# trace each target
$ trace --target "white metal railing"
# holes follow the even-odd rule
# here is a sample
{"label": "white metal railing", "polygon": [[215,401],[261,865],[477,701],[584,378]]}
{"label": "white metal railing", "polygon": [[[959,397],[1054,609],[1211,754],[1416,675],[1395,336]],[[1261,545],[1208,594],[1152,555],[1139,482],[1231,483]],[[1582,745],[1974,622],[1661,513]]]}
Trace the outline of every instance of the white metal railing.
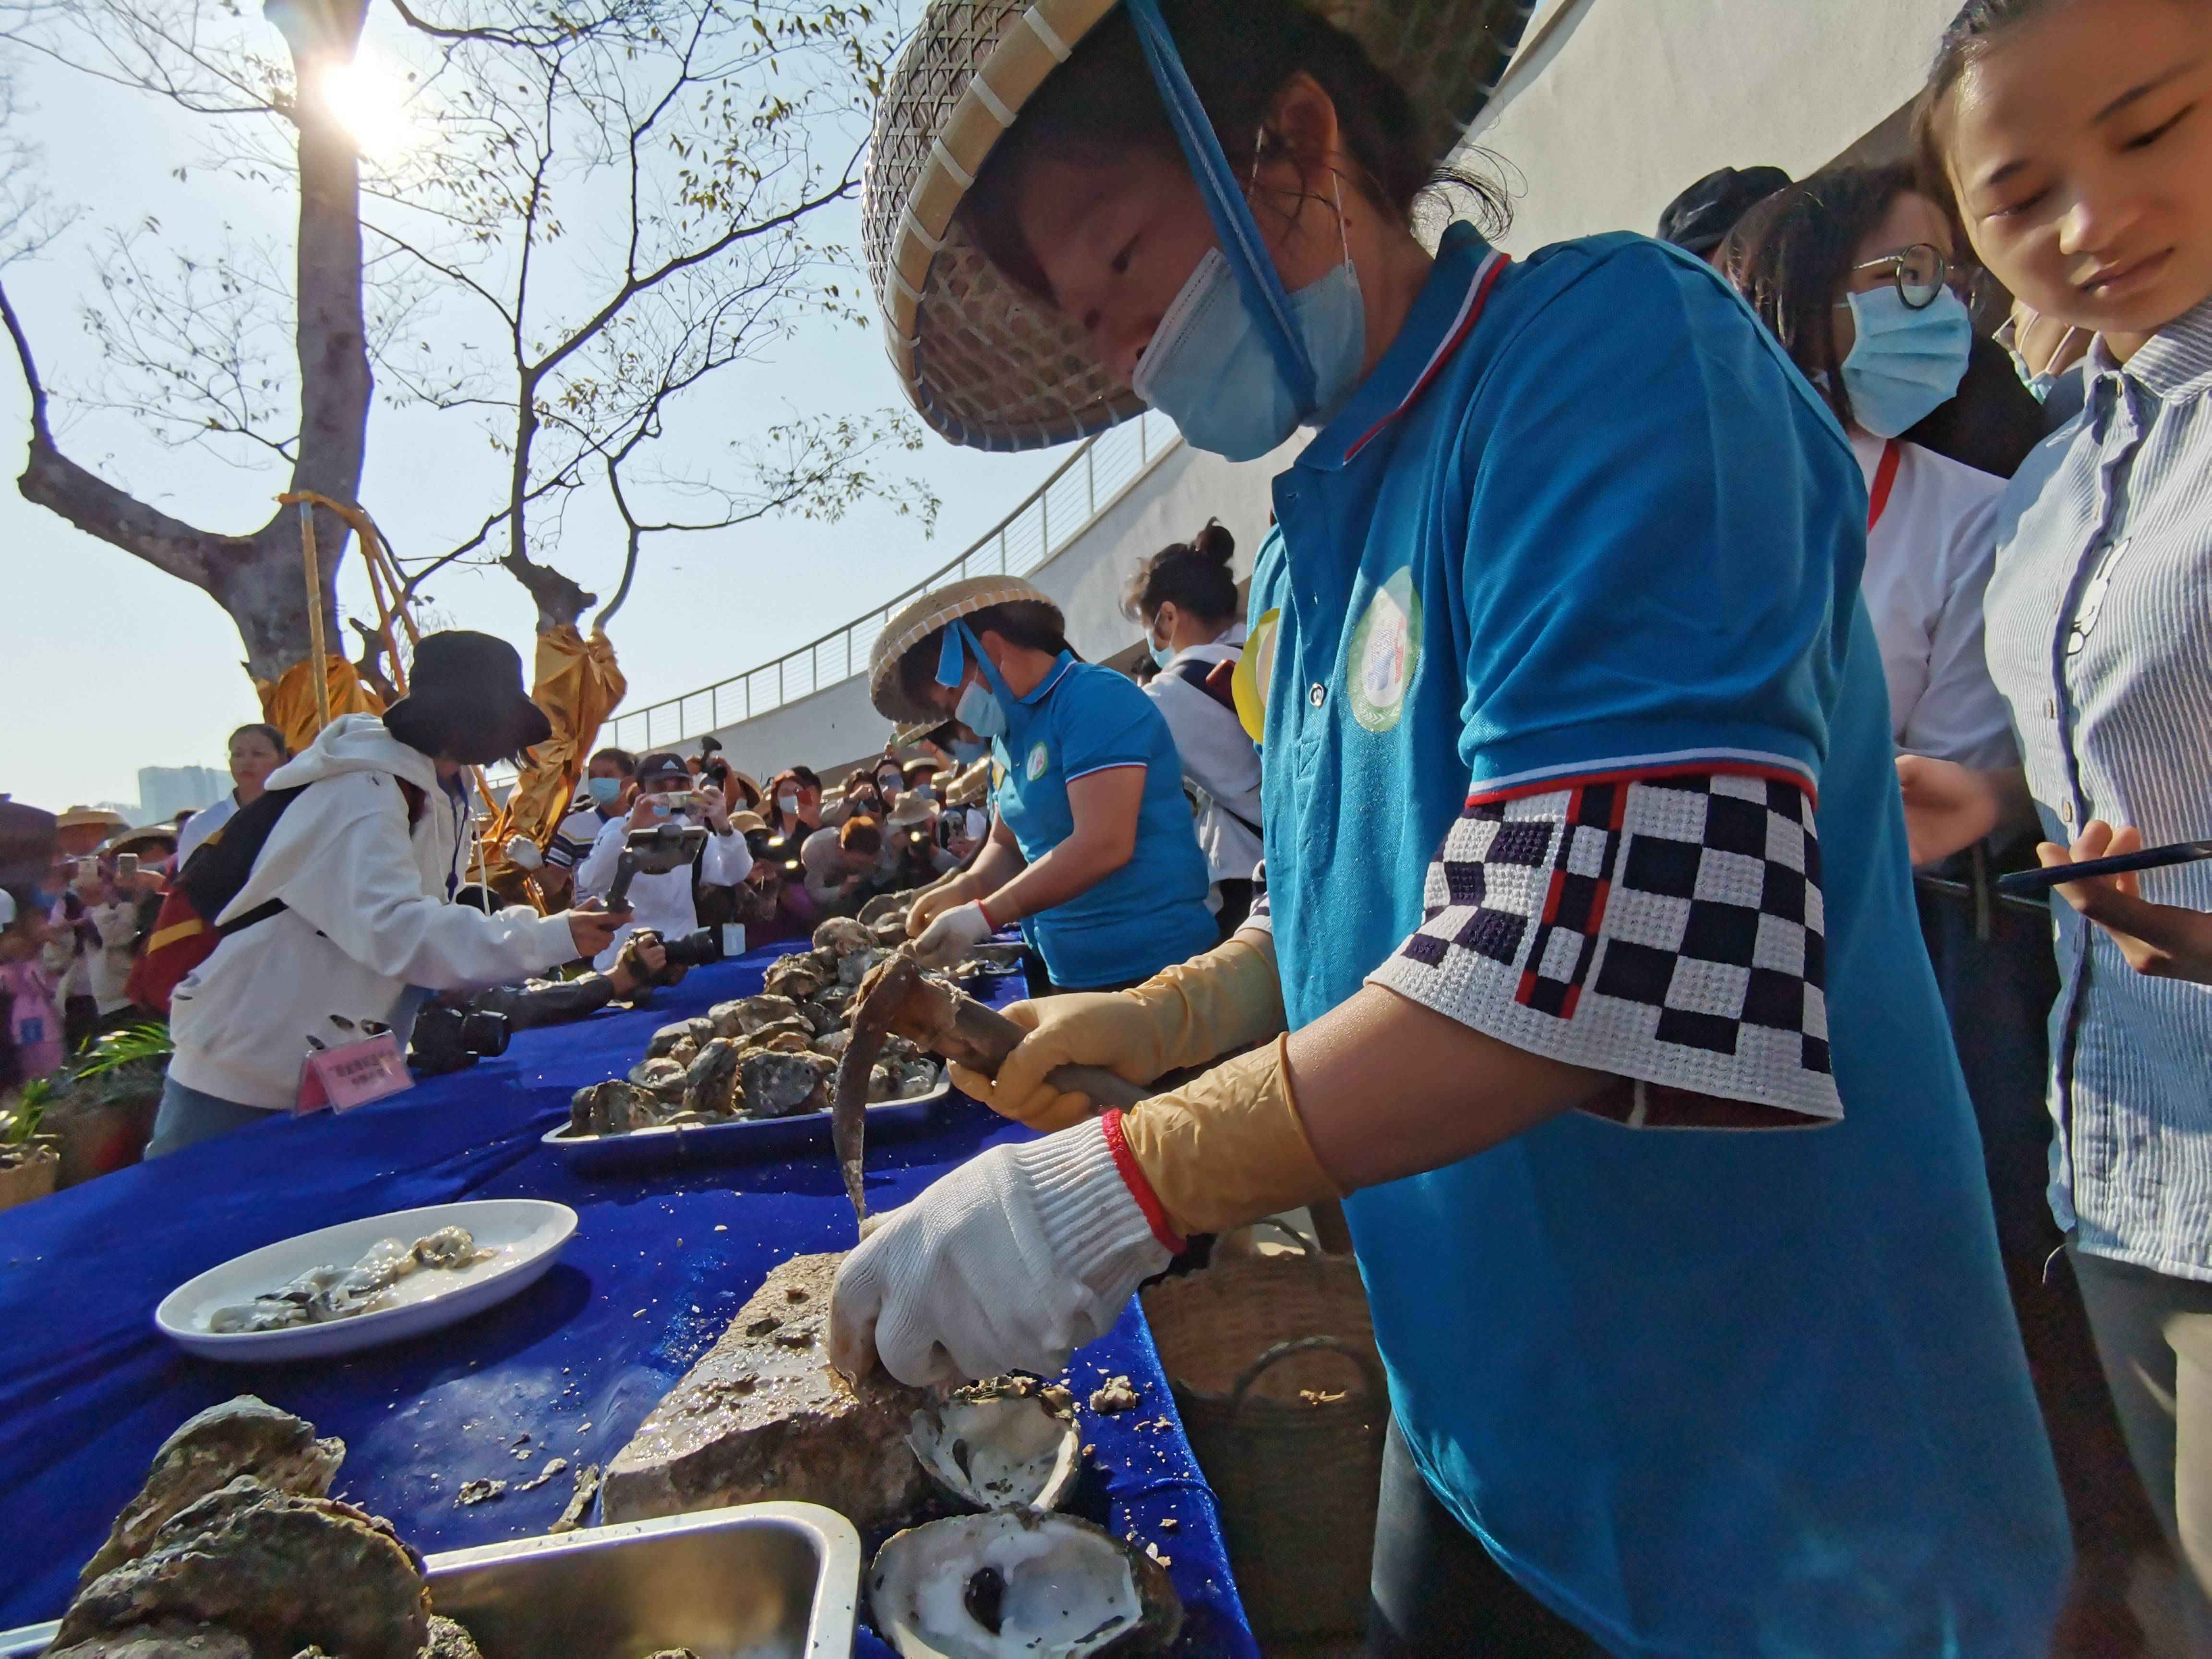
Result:
{"label": "white metal railing", "polygon": [[602,728],[598,742],[642,752],[763,714],[866,671],[870,648],[894,613],[921,592],[948,580],[979,574],[1028,574],[1074,540],[1182,441],[1170,421],[1147,413],[1086,441],[1034,492],[958,556],[856,619],[757,667],[680,696],[615,715]]}

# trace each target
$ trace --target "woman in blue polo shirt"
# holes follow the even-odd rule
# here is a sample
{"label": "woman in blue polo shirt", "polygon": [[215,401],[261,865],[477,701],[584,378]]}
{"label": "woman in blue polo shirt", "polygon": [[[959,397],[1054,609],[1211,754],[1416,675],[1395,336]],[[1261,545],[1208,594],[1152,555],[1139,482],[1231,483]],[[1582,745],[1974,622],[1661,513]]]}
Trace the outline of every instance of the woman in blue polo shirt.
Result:
{"label": "woman in blue polo shirt", "polygon": [[1052,991],[1128,988],[1201,951],[1219,936],[1205,903],[1211,879],[1180,785],[1180,766],[1170,728],[1141,690],[1118,672],[1075,659],[1059,607],[1040,590],[1016,578],[971,578],[923,595],[890,621],[871,652],[871,699],[893,720],[959,721],[972,735],[954,744],[963,763],[992,753],[1000,775],[992,837],[970,868],[927,891],[911,908],[908,922],[925,964],[948,965],[997,930],[1017,922],[1045,963]]}
{"label": "woman in blue polo shirt", "polygon": [[[987,1151],[899,1212],[845,1261],[831,1322],[838,1362],[921,1382],[1057,1366],[1108,1326],[1182,1236],[1345,1194],[1395,1411],[1374,1569],[1376,1652],[2014,1656],[2045,1651],[2068,1569],[2064,1517],[2004,1291],[1971,1113],[1915,921],[1878,647],[1858,597],[1869,502],[1844,434],[1747,311],[1703,264],[1638,237],[1594,237],[1510,263],[1462,222],[1430,253],[1410,231],[1413,204],[1496,72],[1505,0],[1341,8],[1355,38],[1292,0],[1054,0],[991,12],[939,0],[888,85],[865,216],[894,356],[925,419],[960,441],[1013,448],[1109,422],[1148,399],[1200,447],[1248,459],[1319,427],[1273,491],[1279,526],[1259,556],[1239,702],[1262,743],[1267,910],[1228,945],[1124,994],[1045,1004],[999,1079],[994,1104],[1053,1133]],[[1261,1044],[1130,1111],[1089,1117],[1042,1079],[1069,1058],[1146,1079]]]}

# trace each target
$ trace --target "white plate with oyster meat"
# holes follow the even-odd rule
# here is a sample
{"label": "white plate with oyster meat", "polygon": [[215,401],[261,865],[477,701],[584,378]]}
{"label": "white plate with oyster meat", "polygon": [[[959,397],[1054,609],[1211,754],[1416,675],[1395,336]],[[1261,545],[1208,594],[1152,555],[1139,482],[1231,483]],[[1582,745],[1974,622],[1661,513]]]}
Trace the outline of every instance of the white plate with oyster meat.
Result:
{"label": "white plate with oyster meat", "polygon": [[187,1351],[211,1358],[255,1363],[332,1356],[408,1339],[455,1323],[519,1294],[551,1267],[578,1223],[568,1206],[538,1200],[475,1200],[388,1213],[321,1229],[248,1252],[189,1280],[162,1299],[155,1319],[163,1334]]}

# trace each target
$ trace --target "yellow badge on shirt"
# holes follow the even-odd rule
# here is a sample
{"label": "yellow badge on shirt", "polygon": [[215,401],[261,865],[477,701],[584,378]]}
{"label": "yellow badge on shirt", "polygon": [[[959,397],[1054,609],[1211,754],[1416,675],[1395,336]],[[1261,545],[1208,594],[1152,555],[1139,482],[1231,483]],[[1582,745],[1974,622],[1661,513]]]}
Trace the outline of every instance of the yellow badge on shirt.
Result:
{"label": "yellow badge on shirt", "polygon": [[1263,741],[1267,689],[1279,632],[1280,608],[1267,611],[1248,631],[1247,641],[1231,675],[1232,698],[1243,728],[1255,744]]}
{"label": "yellow badge on shirt", "polygon": [[1352,640],[1347,665],[1348,693],[1354,718],[1368,731],[1381,733],[1394,730],[1402,715],[1405,693],[1418,671],[1421,650],[1422,607],[1409,568],[1393,573],[1376,591]]}

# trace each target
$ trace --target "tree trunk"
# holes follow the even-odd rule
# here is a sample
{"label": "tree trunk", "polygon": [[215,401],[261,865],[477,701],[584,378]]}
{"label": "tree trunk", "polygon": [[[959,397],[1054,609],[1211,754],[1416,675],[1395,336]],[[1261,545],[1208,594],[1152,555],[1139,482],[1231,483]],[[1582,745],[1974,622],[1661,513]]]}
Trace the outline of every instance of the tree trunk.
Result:
{"label": "tree trunk", "polygon": [[[319,40],[295,45],[299,186],[297,355],[301,376],[301,427],[290,488],[355,501],[362,471],[372,383],[365,340],[357,155],[315,85],[322,64],[350,58],[360,35],[368,0],[324,0],[330,26]],[[312,637],[297,511],[286,506],[251,534],[232,535],[204,531],[151,507],[62,453],[50,428],[46,396],[20,321],[0,291],[0,305],[31,390],[33,433],[19,490],[27,500],[210,593],[237,623],[252,675],[270,681],[312,654]],[[317,540],[326,649],[338,647],[334,580],[349,531],[334,514],[317,514]]]}

